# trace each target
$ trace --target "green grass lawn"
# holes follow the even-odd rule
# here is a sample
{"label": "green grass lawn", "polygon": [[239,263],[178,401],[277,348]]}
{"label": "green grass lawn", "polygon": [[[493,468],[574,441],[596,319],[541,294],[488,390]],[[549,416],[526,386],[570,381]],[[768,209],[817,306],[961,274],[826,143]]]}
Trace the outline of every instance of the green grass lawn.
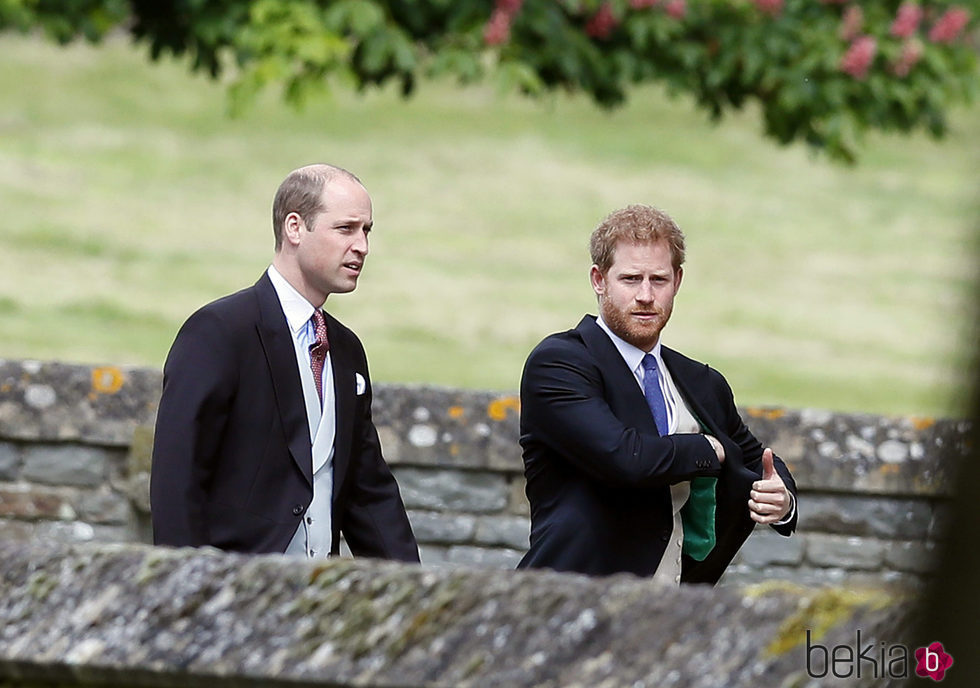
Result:
{"label": "green grass lawn", "polygon": [[271,202],[276,186],[292,167],[323,160],[348,167],[362,178],[374,198],[375,224],[367,267],[356,293],[332,297],[326,306],[362,336],[376,381],[423,383],[514,391],[527,353],[543,336],[572,326],[596,305],[588,281],[587,235],[607,212],[632,202],[651,203],[669,211],[689,235],[687,273],[664,341],[724,371],[742,403],[925,415],[960,415],[978,335],[969,316],[976,272],[980,107],[955,112],[953,135],[939,143],[923,138],[871,137],[858,167],[850,169],[811,159],[803,148],[782,149],[762,137],[758,120],[751,111],[712,126],[688,100],[671,101],[655,88],[636,93],[627,107],[608,114],[582,98],[560,97],[536,103],[483,88],[460,90],[449,84],[427,84],[408,102],[387,91],[357,96],[340,90],[296,113],[268,94],[241,119],[227,119],[224,89],[174,62],[149,63],[145,51],[118,40],[96,49],[82,44],[63,48],[12,35],[0,35],[0,357],[162,365],[178,326],[197,306],[257,280],[272,256]]}

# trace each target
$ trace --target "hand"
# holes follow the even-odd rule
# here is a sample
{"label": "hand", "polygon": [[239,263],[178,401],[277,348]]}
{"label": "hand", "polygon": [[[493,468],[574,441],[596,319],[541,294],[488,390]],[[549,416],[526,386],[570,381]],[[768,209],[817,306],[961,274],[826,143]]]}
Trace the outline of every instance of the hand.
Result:
{"label": "hand", "polygon": [[783,519],[789,512],[792,505],[792,499],[782,479],[774,469],[773,451],[769,448],[765,448],[762,458],[763,473],[762,479],[754,482],[748,505],[752,519],[758,523],[765,524],[775,523]]}
{"label": "hand", "polygon": [[725,460],[725,451],[723,445],[715,437],[706,434],[705,437],[715,452],[719,463],[723,464]]}

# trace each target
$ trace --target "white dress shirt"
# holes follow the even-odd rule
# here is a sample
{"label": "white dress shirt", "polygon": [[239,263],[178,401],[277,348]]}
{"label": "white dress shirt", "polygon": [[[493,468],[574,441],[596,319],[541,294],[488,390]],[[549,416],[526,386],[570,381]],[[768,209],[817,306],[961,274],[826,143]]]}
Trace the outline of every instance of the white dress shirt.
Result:
{"label": "white dress shirt", "polygon": [[331,513],[333,485],[333,460],[336,413],[331,356],[328,350],[324,363],[322,379],[322,410],[311,367],[310,346],[316,342],[315,327],[311,321],[315,308],[271,265],[267,271],[277,294],[293,340],[297,366],[301,380],[309,428],[312,453],[313,499],[285,552],[306,557],[325,557],[329,555],[332,543]]}

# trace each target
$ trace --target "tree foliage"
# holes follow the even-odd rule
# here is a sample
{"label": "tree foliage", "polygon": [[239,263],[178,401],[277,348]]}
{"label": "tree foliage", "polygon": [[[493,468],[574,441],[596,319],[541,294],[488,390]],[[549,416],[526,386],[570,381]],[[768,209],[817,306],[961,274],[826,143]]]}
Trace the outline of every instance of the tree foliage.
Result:
{"label": "tree foliage", "polygon": [[241,109],[263,88],[281,84],[286,100],[300,105],[311,92],[344,82],[357,90],[394,81],[409,96],[419,78],[449,74],[465,84],[492,75],[508,86],[534,96],[558,89],[587,92],[599,105],[611,107],[623,102],[631,85],[659,80],[675,93],[688,93],[715,118],[754,101],[762,113],[766,134],[782,144],[801,140],[837,160],[854,161],[862,135],[869,130],[945,133],[950,106],[975,99],[979,82],[976,7],[943,0],[536,0],[0,0],[0,29],[40,30],[61,43],[81,37],[96,42],[118,29],[147,45],[154,60],[162,54],[188,55],[191,67],[216,77],[230,70],[232,106]]}

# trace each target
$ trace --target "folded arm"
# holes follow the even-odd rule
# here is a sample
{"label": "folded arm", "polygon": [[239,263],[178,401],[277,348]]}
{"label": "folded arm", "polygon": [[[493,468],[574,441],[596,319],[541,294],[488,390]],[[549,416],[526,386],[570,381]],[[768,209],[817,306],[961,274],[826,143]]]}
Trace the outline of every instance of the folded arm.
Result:
{"label": "folded arm", "polygon": [[613,412],[606,399],[602,375],[595,362],[581,349],[546,341],[532,352],[525,367],[521,388],[523,432],[553,448],[578,468],[600,481],[611,485],[640,487],[669,484],[703,475],[719,475],[721,462],[714,446],[702,434],[676,434],[663,437],[625,425]]}

